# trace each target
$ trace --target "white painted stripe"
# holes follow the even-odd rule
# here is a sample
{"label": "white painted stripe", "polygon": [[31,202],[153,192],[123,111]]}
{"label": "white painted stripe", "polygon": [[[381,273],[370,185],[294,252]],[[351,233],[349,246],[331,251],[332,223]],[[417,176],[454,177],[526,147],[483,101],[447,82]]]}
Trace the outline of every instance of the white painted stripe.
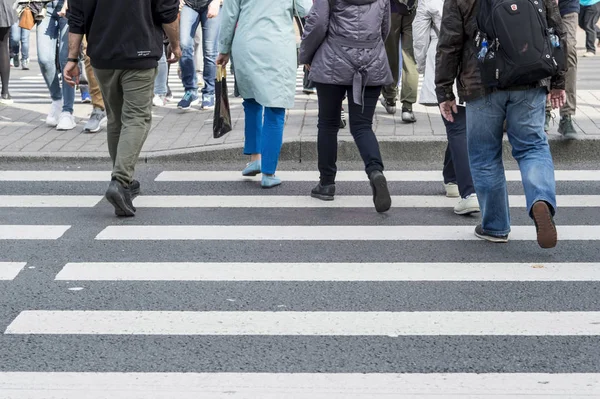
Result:
{"label": "white painted stripe", "polygon": [[0,171],[0,181],[110,181],[111,176],[111,172],[107,171],[47,171]]}
{"label": "white painted stripe", "polygon": [[600,312],[254,312],[132,311],[57,311],[29,310],[21,312],[6,330],[5,334],[46,334],[163,335],[221,335],[356,336],[459,335],[463,336],[482,335],[505,335],[526,336],[549,335],[600,336]]}
{"label": "white painted stripe", "polygon": [[0,280],[14,280],[14,279],[26,265],[26,262],[0,262]]}
{"label": "white painted stripe", "polygon": [[[250,179],[243,177],[239,171],[164,171],[157,176],[156,181],[242,181]],[[442,181],[442,171],[387,171],[385,174],[388,181]],[[600,171],[596,170],[560,170],[555,172],[557,181],[600,181]],[[317,181],[319,176],[317,171],[278,171],[277,175],[286,181]],[[336,176],[336,181],[366,181],[368,176],[362,171],[340,171]],[[506,172],[507,181],[521,181],[520,172],[512,170]]]}
{"label": "white painted stripe", "polygon": [[113,263],[67,263],[57,276],[55,280],[68,281],[328,281],[489,281],[600,281],[600,263],[413,263],[158,263],[154,262],[142,263],[117,262]]}
{"label": "white painted stripe", "polygon": [[68,225],[0,225],[0,240],[55,240],[60,238],[72,226]]}
{"label": "white painted stripe", "polygon": [[470,373],[409,373],[403,374],[381,373],[362,374],[356,373],[80,373],[2,372],[0,376],[0,393],[8,395],[12,399],[194,399],[202,398],[217,399],[361,399],[384,398],[421,399],[446,398],[486,398],[503,399],[600,397],[600,373],[551,374],[533,373],[480,374]]}
{"label": "white painted stripe", "polygon": [[[239,196],[233,195],[213,196],[178,195],[174,196],[146,196],[138,197],[134,203],[136,207],[143,208],[373,208],[372,196],[337,196],[334,201],[322,201],[306,196]],[[458,203],[458,199],[432,195],[427,196],[392,196],[393,208],[424,208],[453,207]],[[600,195],[566,195],[557,197],[557,205],[564,208],[569,207],[600,207]],[[512,208],[526,208],[526,200],[524,196],[509,196],[509,203]]]}
{"label": "white painted stripe", "polygon": [[[430,240],[460,241],[467,240],[476,240],[473,226],[318,226],[220,226],[216,225],[200,226],[195,225],[157,226],[143,226],[108,226],[95,238],[99,240],[254,240],[268,240],[345,241],[349,240],[366,241],[388,241],[405,240],[409,241]],[[600,240],[600,226],[558,226],[558,235],[560,240]],[[517,241],[525,241],[536,240],[536,234],[534,226],[513,226],[509,239]]]}
{"label": "white painted stripe", "polygon": [[34,195],[30,196],[0,196],[0,208],[5,207],[34,208],[50,208],[54,207],[58,208],[65,207],[93,207],[101,201],[103,197],[99,196],[55,196]]}

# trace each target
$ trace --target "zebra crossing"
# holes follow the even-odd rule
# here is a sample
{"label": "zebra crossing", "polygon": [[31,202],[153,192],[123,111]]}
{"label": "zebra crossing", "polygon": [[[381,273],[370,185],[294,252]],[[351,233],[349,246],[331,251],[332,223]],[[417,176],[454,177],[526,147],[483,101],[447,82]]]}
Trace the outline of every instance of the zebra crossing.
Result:
{"label": "zebra crossing", "polygon": [[478,218],[453,215],[453,201],[442,196],[441,172],[400,170],[386,172],[394,202],[391,212],[380,216],[372,208],[365,172],[340,171],[336,200],[328,204],[306,196],[316,179],[316,173],[299,170],[280,171],[285,184],[273,190],[261,190],[258,178],[242,178],[239,171],[168,169],[141,166],[142,195],[134,201],[139,213],[132,219],[116,219],[102,196],[111,173],[105,170],[0,170],[0,373],[0,397],[20,399],[80,398],[260,398],[327,399],[403,397],[501,398],[600,397],[600,256],[600,170],[557,170],[559,247],[542,252],[535,242],[535,229],[524,212],[524,200],[518,172],[506,171],[514,224],[509,244],[496,245],[476,240],[472,232]]}

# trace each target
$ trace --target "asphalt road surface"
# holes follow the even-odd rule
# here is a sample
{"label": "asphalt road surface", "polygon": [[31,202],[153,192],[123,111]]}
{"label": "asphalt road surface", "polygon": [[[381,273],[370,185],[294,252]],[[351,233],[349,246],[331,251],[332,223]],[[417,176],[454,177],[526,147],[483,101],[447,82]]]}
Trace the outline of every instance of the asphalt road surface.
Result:
{"label": "asphalt road surface", "polygon": [[535,228],[525,213],[522,187],[515,172],[508,172],[513,231],[510,243],[499,246],[474,239],[472,232],[479,218],[453,215],[454,200],[444,198],[440,172],[420,165],[389,165],[387,173],[394,203],[389,213],[378,215],[372,207],[369,185],[358,164],[341,165],[335,202],[325,203],[307,197],[315,181],[314,164],[282,164],[283,186],[270,190],[261,190],[257,179],[242,180],[238,164],[149,164],[138,167],[143,194],[137,200],[138,213],[133,219],[117,219],[103,196],[109,175],[107,165],[89,163],[64,165],[0,163],[0,398],[31,399],[266,398],[321,399],[340,398],[497,398],[600,397],[600,172],[579,165],[557,165],[559,246],[543,252],[534,241]]}

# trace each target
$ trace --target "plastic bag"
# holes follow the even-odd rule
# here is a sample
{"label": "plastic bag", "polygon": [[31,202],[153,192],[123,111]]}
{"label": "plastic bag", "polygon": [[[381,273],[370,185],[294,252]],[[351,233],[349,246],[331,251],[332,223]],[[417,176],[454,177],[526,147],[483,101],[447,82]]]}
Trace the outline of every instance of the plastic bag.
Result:
{"label": "plastic bag", "polygon": [[217,66],[217,72],[215,88],[215,103],[213,125],[213,138],[219,138],[232,130],[231,116],[228,96],[228,92],[225,67],[221,66]]}

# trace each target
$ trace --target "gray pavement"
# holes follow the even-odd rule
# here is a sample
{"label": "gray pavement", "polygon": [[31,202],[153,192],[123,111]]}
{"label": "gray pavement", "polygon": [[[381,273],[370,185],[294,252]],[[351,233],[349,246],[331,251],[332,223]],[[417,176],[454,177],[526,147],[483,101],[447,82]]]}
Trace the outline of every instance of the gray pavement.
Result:
{"label": "gray pavement", "polygon": [[[0,398],[186,398],[190,397],[281,398],[266,384],[249,393],[232,385],[164,389],[163,395],[115,382],[110,393],[72,386],[60,396],[63,377],[54,373],[52,391],[38,379],[50,372],[97,373],[117,372],[172,373],[238,373],[291,373],[298,378],[305,373],[366,373],[370,375],[427,373],[425,382],[444,372],[447,379],[483,373],[524,373],[540,390],[555,374],[590,373],[597,383],[572,387],[569,393],[588,392],[590,397],[600,396],[600,348],[594,322],[578,334],[543,333],[557,326],[539,324],[542,333],[531,335],[498,332],[467,335],[444,333],[444,323],[439,334],[377,335],[305,335],[294,332],[281,335],[261,331],[247,334],[139,334],[144,315],[127,326],[129,333],[54,333],[49,322],[26,325],[42,333],[16,332],[17,320],[29,311],[65,311],[60,318],[81,310],[94,330],[120,324],[109,312],[182,312],[184,318],[200,313],[216,318],[216,311],[259,317],[255,312],[272,316],[287,312],[358,312],[413,312],[453,312],[455,318],[466,312],[489,312],[510,313],[521,328],[519,311],[552,315],[576,312],[573,321],[600,311],[599,239],[597,235],[561,241],[556,249],[542,252],[534,241],[512,241],[504,246],[460,239],[371,241],[367,233],[359,240],[261,240],[255,237],[244,240],[211,239],[201,240],[97,240],[97,236],[108,227],[163,226],[162,232],[168,235],[178,226],[205,226],[216,231],[220,226],[261,226],[272,229],[307,226],[359,228],[468,226],[470,233],[479,218],[454,216],[450,207],[401,207],[404,196],[421,196],[432,201],[443,197],[441,181],[390,181],[391,194],[400,197],[388,214],[378,215],[371,207],[349,208],[334,200],[333,207],[259,208],[256,204],[274,195],[282,200],[307,195],[314,182],[310,180],[288,181],[274,190],[262,190],[255,181],[169,181],[155,180],[164,171],[213,171],[216,164],[155,162],[140,166],[137,173],[142,185],[142,199],[168,195],[182,199],[196,194],[200,203],[216,195],[248,198],[247,207],[140,208],[134,219],[117,219],[106,200],[85,207],[41,207],[39,200],[53,201],[52,196],[101,197],[107,182],[84,177],[79,181],[49,181],[43,170],[78,172],[107,170],[105,163],[67,161],[63,164],[10,162],[0,164],[0,232],[4,235],[22,231],[21,226],[71,226],[59,239],[32,240],[0,238]],[[559,163],[557,169],[575,173],[557,183],[558,196],[585,196],[581,207],[561,206],[555,220],[560,227],[585,226],[597,229],[600,225],[598,197],[600,178],[576,181],[577,170],[598,167]],[[224,268],[300,264],[305,267],[338,263],[340,282],[323,274],[304,281],[296,278],[262,281],[229,278],[197,280],[214,261]],[[187,262],[200,262],[189,276],[172,281],[159,278],[149,281],[149,273],[138,269],[133,279],[89,281],[80,273],[67,280],[58,279],[68,263],[115,262],[117,271],[130,269],[132,261],[148,266],[155,262],[170,262],[162,276],[169,275]],[[374,272],[380,263],[419,263],[426,276],[415,280],[374,279],[369,272],[356,281],[343,281],[351,265],[371,264]],[[441,281],[437,264],[451,263],[456,270],[476,262],[479,268],[494,267],[477,280],[474,275]],[[296,386],[292,398],[343,398],[343,390]],[[338,182],[338,196],[370,196],[367,178]],[[477,391],[464,383],[459,397],[497,395],[501,388],[489,386]],[[513,227],[535,230],[522,208],[512,208]],[[280,169],[300,174],[315,169],[314,163],[283,162]],[[13,278],[2,281],[2,262],[26,262]],[[38,372],[25,385],[2,383],[16,372]],[[7,180],[4,171],[37,171],[39,178]],[[555,270],[546,278],[523,279],[530,268]],[[509,195],[523,195],[520,181],[509,182]],[[590,264],[589,274],[569,278],[583,262]],[[237,171],[241,163],[222,163],[217,170]],[[103,324],[92,319],[92,311],[108,312]],[[341,163],[341,170],[360,170],[360,163]],[[431,393],[432,385],[411,387],[420,394]],[[423,164],[406,164],[405,171],[423,171]],[[511,267],[522,267],[503,279],[496,276]],[[20,196],[22,204],[8,205],[8,196]],[[506,398],[522,398],[513,385]],[[372,392],[359,398],[389,397]],[[560,394],[563,385],[545,392]],[[388,173],[399,170],[392,161]],[[391,389],[386,394],[397,395],[402,392]],[[104,374],[89,374],[88,378],[99,378]],[[39,391],[24,389],[37,384]],[[14,226],[8,233],[3,226]]]}

